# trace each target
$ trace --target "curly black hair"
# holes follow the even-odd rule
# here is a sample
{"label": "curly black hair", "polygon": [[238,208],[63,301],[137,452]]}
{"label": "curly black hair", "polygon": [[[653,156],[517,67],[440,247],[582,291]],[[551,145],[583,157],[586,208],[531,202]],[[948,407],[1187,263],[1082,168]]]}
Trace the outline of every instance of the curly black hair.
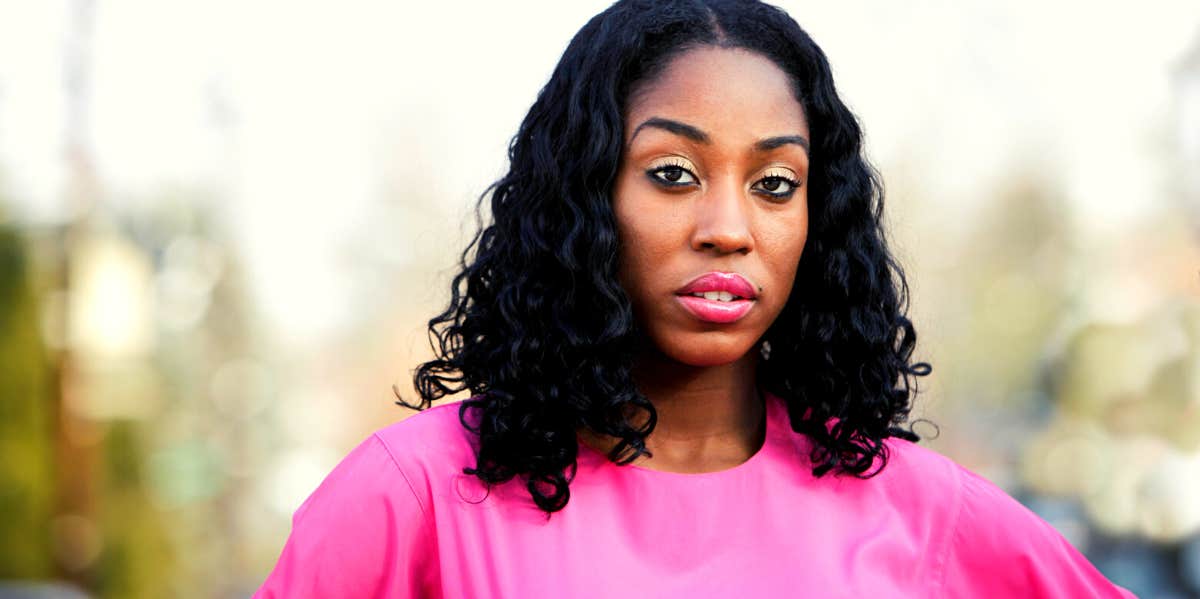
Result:
{"label": "curly black hair", "polygon": [[[788,303],[762,338],[770,342],[771,356],[757,370],[757,385],[786,400],[792,429],[813,439],[813,474],[819,477],[832,470],[869,479],[887,466],[887,436],[919,441],[917,434],[897,426],[907,420],[917,377],[930,374],[928,362],[909,363],[917,336],[906,314],[909,290],[902,270],[888,249],[882,224],[883,191],[879,176],[864,158],[860,125],[838,96],[825,54],[788,14],[775,6],[748,0],[621,0],[591,19],[573,38],[509,145],[510,170],[481,195],[475,209],[481,226],[461,256],[448,308],[427,323],[436,358],[414,369],[420,403],[395,402],[421,411],[441,397],[468,389],[474,395],[459,407],[459,421],[479,438],[476,467],[462,470],[491,486],[520,475],[537,506],[549,515],[565,507],[576,468],[580,428],[620,439],[607,458],[622,466],[649,452],[644,443],[656,426],[656,410],[630,377],[638,338],[643,335],[617,276],[620,245],[610,195],[622,156],[625,111],[630,92],[658,75],[674,56],[703,45],[760,52],[787,73],[810,126],[812,138],[809,201],[810,231]],[[480,210],[489,194],[493,223],[483,228]],[[645,423],[636,429],[628,415],[644,409]]]}

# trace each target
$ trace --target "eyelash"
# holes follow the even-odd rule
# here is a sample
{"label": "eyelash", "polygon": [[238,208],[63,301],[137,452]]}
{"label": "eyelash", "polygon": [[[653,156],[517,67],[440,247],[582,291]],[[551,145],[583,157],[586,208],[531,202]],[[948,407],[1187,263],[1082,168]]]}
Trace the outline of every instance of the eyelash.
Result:
{"label": "eyelash", "polygon": [[[681,163],[669,162],[667,164],[661,165],[648,170],[647,174],[653,182],[667,188],[683,187],[693,183],[681,183],[669,181],[661,178],[658,174],[665,171],[676,169],[690,175],[695,179],[695,175]],[[766,196],[776,199],[785,199],[790,198],[800,186],[801,182],[790,177],[779,175],[770,175],[761,179],[757,183],[768,181],[781,181],[789,184],[790,190],[785,193],[773,193],[766,190],[761,190]]]}

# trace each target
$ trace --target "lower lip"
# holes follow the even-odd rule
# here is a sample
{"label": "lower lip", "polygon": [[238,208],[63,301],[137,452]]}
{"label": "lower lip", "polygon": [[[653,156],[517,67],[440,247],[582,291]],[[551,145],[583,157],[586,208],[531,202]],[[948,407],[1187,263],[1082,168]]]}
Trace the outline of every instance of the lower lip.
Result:
{"label": "lower lip", "polygon": [[754,300],[742,299],[726,302],[711,300],[700,297],[688,295],[676,295],[678,300],[688,311],[701,320],[714,323],[730,323],[742,319],[754,305]]}

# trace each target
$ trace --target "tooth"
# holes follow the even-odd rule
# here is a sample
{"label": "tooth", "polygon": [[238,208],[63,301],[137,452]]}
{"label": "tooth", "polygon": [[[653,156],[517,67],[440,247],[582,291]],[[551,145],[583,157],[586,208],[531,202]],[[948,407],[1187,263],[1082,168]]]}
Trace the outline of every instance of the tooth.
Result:
{"label": "tooth", "polygon": [[703,297],[708,300],[719,300],[721,292],[717,291],[708,291],[703,293]]}
{"label": "tooth", "polygon": [[701,298],[705,297],[703,292],[696,292],[692,293],[692,295],[697,297],[701,297]]}
{"label": "tooth", "polygon": [[719,297],[720,301],[728,302],[733,300],[733,296],[730,292],[724,291],[720,291]]}

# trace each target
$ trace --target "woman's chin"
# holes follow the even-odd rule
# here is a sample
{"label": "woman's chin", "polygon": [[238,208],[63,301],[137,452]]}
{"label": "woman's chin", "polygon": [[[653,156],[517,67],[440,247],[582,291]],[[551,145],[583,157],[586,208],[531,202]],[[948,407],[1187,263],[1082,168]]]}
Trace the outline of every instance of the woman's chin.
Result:
{"label": "woman's chin", "polygon": [[680,363],[696,367],[710,367],[727,365],[744,358],[751,348],[742,344],[725,347],[701,343],[682,344],[668,348],[668,351],[662,352],[669,358]]}

